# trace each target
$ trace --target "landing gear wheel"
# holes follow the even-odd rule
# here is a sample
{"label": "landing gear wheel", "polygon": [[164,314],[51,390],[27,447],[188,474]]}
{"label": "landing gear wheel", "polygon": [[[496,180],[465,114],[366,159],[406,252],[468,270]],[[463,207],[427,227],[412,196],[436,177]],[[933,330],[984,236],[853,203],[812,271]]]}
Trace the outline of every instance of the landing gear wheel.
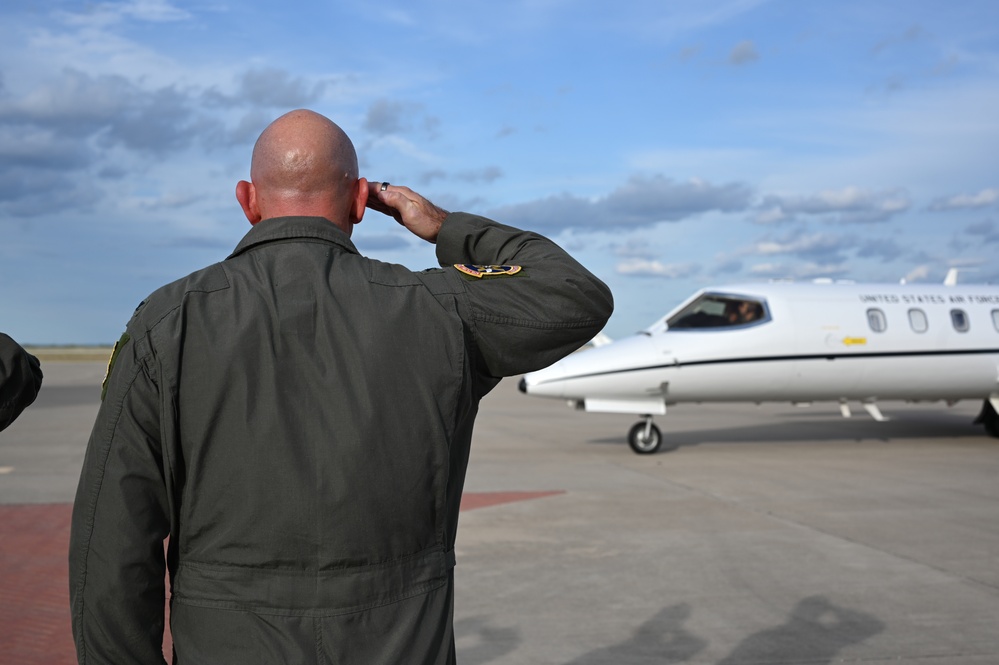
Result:
{"label": "landing gear wheel", "polygon": [[999,415],[988,400],[987,402],[986,400],[982,418],[985,429],[991,437],[999,437]]}
{"label": "landing gear wheel", "polygon": [[999,414],[993,406],[990,398],[985,398],[981,411],[974,421],[974,424],[982,424],[987,432],[990,436],[999,438]]}
{"label": "landing gear wheel", "polygon": [[660,448],[662,441],[662,433],[654,423],[638,422],[629,430],[628,437],[628,442],[632,450],[638,454],[651,454],[656,452]]}

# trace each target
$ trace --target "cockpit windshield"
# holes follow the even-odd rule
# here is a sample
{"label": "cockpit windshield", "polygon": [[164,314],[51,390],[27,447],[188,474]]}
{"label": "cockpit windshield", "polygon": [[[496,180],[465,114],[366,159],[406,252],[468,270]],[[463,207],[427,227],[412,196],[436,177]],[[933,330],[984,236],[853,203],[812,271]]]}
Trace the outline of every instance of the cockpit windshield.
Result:
{"label": "cockpit windshield", "polygon": [[667,329],[691,329],[722,328],[739,326],[754,325],[770,320],[765,301],[756,298],[726,294],[705,293],[673,316],[667,320]]}

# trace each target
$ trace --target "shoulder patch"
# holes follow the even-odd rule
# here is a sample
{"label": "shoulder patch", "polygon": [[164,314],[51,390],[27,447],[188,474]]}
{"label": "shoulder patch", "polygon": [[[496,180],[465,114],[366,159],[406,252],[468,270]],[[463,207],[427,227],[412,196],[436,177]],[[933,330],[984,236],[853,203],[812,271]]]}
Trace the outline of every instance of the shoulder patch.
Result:
{"label": "shoulder patch", "polygon": [[486,277],[509,276],[521,272],[522,266],[502,265],[484,265],[462,264],[454,264],[454,268],[463,273],[472,277],[480,279]]}
{"label": "shoulder patch", "polygon": [[130,339],[129,335],[126,331],[115,344],[109,359],[107,367],[106,374],[102,383],[101,400],[103,402],[106,396],[110,376],[115,362],[122,348]]}

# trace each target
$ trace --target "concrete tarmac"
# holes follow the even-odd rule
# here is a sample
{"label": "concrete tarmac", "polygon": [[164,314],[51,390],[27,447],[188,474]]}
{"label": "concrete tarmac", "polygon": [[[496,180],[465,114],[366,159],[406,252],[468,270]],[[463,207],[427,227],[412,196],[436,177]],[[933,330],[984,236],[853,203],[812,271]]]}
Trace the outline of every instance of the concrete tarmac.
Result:
{"label": "concrete tarmac", "polygon": [[[557,401],[531,399],[516,392],[516,380],[506,380],[482,402],[465,493],[480,497],[523,492],[524,499],[463,510],[459,527],[455,624],[460,665],[714,664],[719,665],[886,663],[996,665],[999,658],[999,444],[971,423],[981,404],[880,404],[890,422],[873,422],[863,411],[844,421],[834,403],[798,408],[788,405],[682,405],[657,420],[672,451],[638,457],[628,449],[624,436],[635,417],[576,413]],[[105,367],[96,363],[48,363],[40,400],[0,437],[0,505],[12,511],[72,501]],[[17,553],[4,550],[11,528],[0,523],[0,565]]]}

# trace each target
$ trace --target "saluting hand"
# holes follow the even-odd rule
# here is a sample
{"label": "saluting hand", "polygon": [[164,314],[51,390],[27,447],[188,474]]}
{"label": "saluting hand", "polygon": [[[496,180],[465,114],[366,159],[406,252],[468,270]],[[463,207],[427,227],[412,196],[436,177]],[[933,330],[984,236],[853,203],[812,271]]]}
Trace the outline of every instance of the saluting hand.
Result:
{"label": "saluting hand", "polygon": [[435,244],[442,223],[449,213],[407,187],[394,185],[384,182],[374,182],[368,181],[369,193],[366,204],[367,207],[392,217],[418,237]]}

